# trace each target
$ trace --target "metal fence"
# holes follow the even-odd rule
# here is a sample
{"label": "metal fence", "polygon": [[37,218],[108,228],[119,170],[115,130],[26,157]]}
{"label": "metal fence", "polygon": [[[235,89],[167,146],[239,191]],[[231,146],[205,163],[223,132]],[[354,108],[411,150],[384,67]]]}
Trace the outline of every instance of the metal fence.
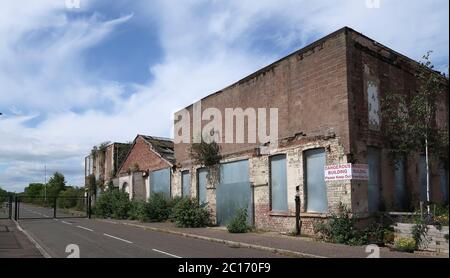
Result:
{"label": "metal fence", "polygon": [[90,218],[91,214],[91,205],[89,197],[31,197],[21,195],[23,196],[16,196],[14,200],[14,217],[16,220],[23,219],[37,219],[60,218]]}
{"label": "metal fence", "polygon": [[12,196],[0,196],[0,219],[11,219],[12,215]]}

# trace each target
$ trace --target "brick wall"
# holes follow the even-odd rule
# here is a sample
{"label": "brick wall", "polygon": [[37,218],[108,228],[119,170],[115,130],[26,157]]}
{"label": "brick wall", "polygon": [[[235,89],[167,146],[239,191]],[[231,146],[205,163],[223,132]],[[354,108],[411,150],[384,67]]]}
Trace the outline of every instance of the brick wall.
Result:
{"label": "brick wall", "polygon": [[[382,121],[378,129],[370,124],[369,111],[368,86],[372,84],[378,88],[380,100],[388,91],[408,95],[414,93],[417,87],[414,68],[417,64],[411,60],[351,30],[347,40],[348,73],[350,109],[350,133],[351,151],[355,163],[367,163],[367,146],[379,147],[381,151],[381,201],[386,210],[397,210],[395,203],[395,180],[394,176],[395,168],[387,150],[383,148],[382,136],[379,130],[383,129]],[[408,197],[412,206],[418,207],[420,199],[420,181],[419,154],[410,154],[407,158],[406,180]],[[355,212],[367,213],[367,203],[363,200],[367,200],[367,182],[353,182],[353,205]],[[440,177],[436,163],[431,169],[431,200],[437,202],[442,202],[443,198],[439,183]],[[448,91],[439,102],[438,121],[439,126],[448,125]]]}
{"label": "brick wall", "polygon": [[[256,228],[290,232],[295,228],[294,211],[295,186],[299,185],[302,203],[303,221],[302,229],[307,233],[312,233],[313,224],[323,219],[327,215],[305,213],[305,206],[303,167],[303,151],[320,147],[327,149],[326,164],[355,163],[367,164],[367,147],[372,146],[381,148],[382,199],[386,209],[391,209],[394,198],[394,172],[381,138],[382,122],[377,122],[376,111],[369,116],[369,108],[376,104],[368,95],[369,89],[380,100],[384,92],[393,89],[406,93],[415,90],[415,80],[409,68],[411,61],[399,60],[398,65],[391,60],[397,55],[355,32],[346,28],[334,33],[319,41],[281,60],[202,100],[202,109],[217,108],[225,115],[224,108],[279,108],[279,148],[271,151],[270,155],[285,153],[287,157],[288,194],[289,212],[284,214],[272,213],[270,208],[269,157],[255,155],[255,148],[265,141],[254,144],[219,144],[225,162],[235,158],[249,159],[249,175],[254,192],[255,222]],[[327,182],[327,194],[329,210],[334,210],[341,201],[362,218],[368,217],[368,182],[364,181]],[[188,144],[175,144],[175,156],[178,168],[174,175],[173,185],[181,193],[181,170],[191,170],[191,194],[196,197],[196,169],[200,166],[192,164],[188,152],[189,148]],[[408,156],[407,183],[412,195],[417,194],[419,187],[417,155]],[[215,186],[211,183],[206,191],[211,212],[215,215]],[[440,104],[439,111],[440,120],[445,123],[444,116],[448,116],[448,93],[445,104]],[[433,199],[439,199],[438,176],[433,175]],[[198,136],[193,131],[193,105],[186,108],[191,114],[190,131],[192,137]],[[202,126],[206,125],[208,121],[202,121]],[[220,137],[225,140],[223,132]],[[225,119],[222,117],[223,128]]]}
{"label": "brick wall", "polygon": [[[227,88],[202,100],[202,109],[213,107],[218,109],[225,115],[224,108],[279,108],[279,125],[278,132],[280,138],[288,138],[302,132],[308,135],[334,133],[339,137],[344,148],[349,149],[347,81],[346,62],[346,39],[345,32],[340,31],[280,61],[273,64]],[[258,146],[261,141],[254,144],[221,144],[221,153],[232,154],[244,150],[248,150]],[[175,144],[175,155],[177,161],[183,168],[189,160],[187,144]],[[191,112],[191,134],[193,138],[199,134],[193,134],[192,125],[193,118],[192,114],[193,105],[186,109]],[[225,116],[222,116],[222,126],[225,127]],[[208,121],[202,121],[202,126],[206,125]],[[225,140],[225,135],[221,133],[222,139]]]}
{"label": "brick wall", "polygon": [[158,155],[150,149],[150,145],[141,137],[136,137],[135,143],[123,164],[120,169],[119,175],[126,174],[131,167],[132,169],[136,163],[139,167],[139,170],[144,171],[153,171],[162,169],[170,167],[168,163]]}

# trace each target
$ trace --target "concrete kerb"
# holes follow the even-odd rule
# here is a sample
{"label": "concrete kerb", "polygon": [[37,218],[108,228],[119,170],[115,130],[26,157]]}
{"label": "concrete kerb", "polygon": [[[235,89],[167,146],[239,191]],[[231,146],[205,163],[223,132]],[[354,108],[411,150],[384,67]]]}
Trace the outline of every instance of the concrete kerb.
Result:
{"label": "concrete kerb", "polygon": [[304,258],[327,258],[327,257],[310,254],[294,251],[264,246],[246,243],[216,238],[198,235],[161,228],[147,226],[130,223],[121,222],[117,222],[109,220],[101,219],[95,219],[95,220],[114,224],[118,224],[140,228],[151,231],[160,232],[182,236],[192,238],[218,243],[224,244],[236,248],[247,248],[265,251],[271,252],[277,254],[295,257]]}
{"label": "concrete kerb", "polygon": [[18,230],[24,234],[35,246],[44,258],[52,258],[50,254],[43,248],[41,246],[25,229],[23,229],[17,221],[13,219],[12,221],[14,222]]}

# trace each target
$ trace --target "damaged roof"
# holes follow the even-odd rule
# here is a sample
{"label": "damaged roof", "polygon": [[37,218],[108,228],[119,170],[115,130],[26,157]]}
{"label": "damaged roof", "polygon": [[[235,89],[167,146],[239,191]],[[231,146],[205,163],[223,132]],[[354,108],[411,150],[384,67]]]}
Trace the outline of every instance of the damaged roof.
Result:
{"label": "damaged roof", "polygon": [[172,139],[159,137],[150,136],[142,135],[138,135],[141,137],[148,143],[152,146],[153,150],[156,152],[163,158],[172,164],[175,164],[174,149],[174,143]]}

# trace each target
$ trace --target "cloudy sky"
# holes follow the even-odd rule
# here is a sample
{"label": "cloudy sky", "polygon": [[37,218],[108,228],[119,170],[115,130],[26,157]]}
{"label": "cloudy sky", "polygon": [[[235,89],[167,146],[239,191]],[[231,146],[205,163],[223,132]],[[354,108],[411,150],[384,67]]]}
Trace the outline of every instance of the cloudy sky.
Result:
{"label": "cloudy sky", "polygon": [[104,141],[130,141],[138,134],[171,137],[172,114],[179,109],[334,31],[344,26],[349,26],[411,58],[418,59],[428,50],[434,50],[433,61],[439,70],[448,72],[449,18],[449,0],[380,0],[379,9],[368,8],[365,0],[161,0],[80,0],[80,8],[68,8],[65,0],[17,0],[0,2],[0,110],[3,114],[0,118],[0,187],[19,192],[30,182],[44,182],[44,164],[50,172],[59,171],[65,174],[71,185],[83,185],[83,158],[93,146]]}

